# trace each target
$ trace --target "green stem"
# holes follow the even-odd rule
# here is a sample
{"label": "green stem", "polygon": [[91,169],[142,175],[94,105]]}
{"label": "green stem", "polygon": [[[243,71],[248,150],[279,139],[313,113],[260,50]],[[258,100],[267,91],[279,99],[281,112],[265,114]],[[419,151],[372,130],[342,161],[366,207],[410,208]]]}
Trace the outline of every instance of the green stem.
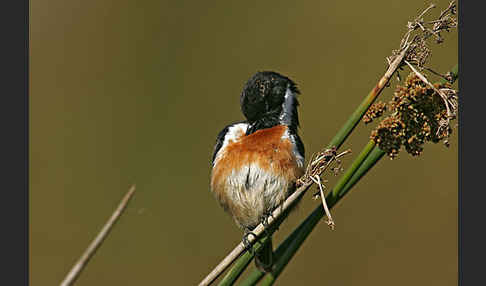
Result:
{"label": "green stem", "polygon": [[334,146],[338,149],[344,142],[351,133],[371,105],[375,100],[380,93],[375,93],[375,90],[372,90],[353,113],[327,146],[328,149]]}
{"label": "green stem", "polygon": [[404,49],[394,60],[389,67],[385,73],[361,103],[355,110],[343,126],[337,133],[334,137],[329,144],[327,148],[336,147],[337,150],[344,142],[348,136],[349,136],[360,121],[366,112],[376,99],[381,93],[383,89],[388,83],[391,77],[399,66],[403,59],[408,49]]}
{"label": "green stem", "polygon": [[232,268],[220,282],[218,285],[221,286],[233,285],[233,284],[239,277],[243,272],[251,261],[254,255],[254,252],[246,251],[238,260]]}
{"label": "green stem", "polygon": [[340,190],[338,196],[340,198],[347,194],[352,187],[379,161],[386,153],[377,146],[369,153],[369,154],[364,161],[357,170],[347,182],[344,187]]}
{"label": "green stem", "polygon": [[246,268],[251,261],[254,256],[254,253],[259,250],[268,238],[264,237],[254,243],[253,247],[253,251],[246,251],[235,263],[218,285],[223,286],[233,285],[235,281],[236,281]]}
{"label": "green stem", "polygon": [[243,286],[253,286],[257,284],[264,275],[265,273],[262,272],[257,269],[255,269],[255,270],[251,272],[247,278],[241,283],[238,285]]}
{"label": "green stem", "polygon": [[[274,253],[274,260],[276,261],[280,260],[280,258],[285,252],[297,235],[303,229],[304,225],[301,224],[302,227],[300,227],[297,229],[281,243]],[[256,285],[260,279],[264,276],[265,273],[255,268],[246,279],[246,280],[239,284],[241,286],[247,286]]]}
{"label": "green stem", "polygon": [[[254,255],[262,246],[268,238],[266,235],[255,242],[252,247],[252,251],[247,251],[242,255],[238,259],[227,273],[225,277],[221,281],[218,285],[223,286],[233,285],[235,281],[239,278],[242,273],[247,267],[254,256]],[[290,212],[291,208],[289,208],[283,213],[279,217],[272,225],[268,230],[270,233],[270,238],[274,231],[275,232],[279,225],[283,222]],[[293,204],[296,204],[299,199]]]}
{"label": "green stem", "polygon": [[[458,64],[457,64],[451,69],[450,73],[452,81],[453,84],[457,79],[458,77]],[[444,78],[439,81],[440,84],[444,84],[448,81]]]}
{"label": "green stem", "polygon": [[334,196],[337,196],[341,191],[341,190],[346,184],[355,172],[360,166],[371,151],[375,146],[375,142],[371,139],[365,147],[364,147],[362,151],[347,170],[340,178],[335,187],[334,187],[332,192]]}

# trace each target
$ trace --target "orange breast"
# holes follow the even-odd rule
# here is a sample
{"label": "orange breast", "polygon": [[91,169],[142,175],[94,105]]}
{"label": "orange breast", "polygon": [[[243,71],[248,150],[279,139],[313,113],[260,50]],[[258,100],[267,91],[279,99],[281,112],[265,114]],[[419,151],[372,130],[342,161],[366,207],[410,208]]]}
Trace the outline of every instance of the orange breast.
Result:
{"label": "orange breast", "polygon": [[247,136],[242,136],[235,142],[230,142],[222,152],[224,152],[216,163],[213,169],[211,183],[215,192],[217,185],[224,184],[224,178],[233,170],[237,170],[244,166],[252,163],[257,164],[264,170],[286,178],[290,182],[294,181],[303,174],[303,169],[298,167],[296,159],[293,153],[293,147],[292,143],[288,138],[282,139],[283,135],[287,130],[286,126],[281,125],[270,128],[257,131]]}

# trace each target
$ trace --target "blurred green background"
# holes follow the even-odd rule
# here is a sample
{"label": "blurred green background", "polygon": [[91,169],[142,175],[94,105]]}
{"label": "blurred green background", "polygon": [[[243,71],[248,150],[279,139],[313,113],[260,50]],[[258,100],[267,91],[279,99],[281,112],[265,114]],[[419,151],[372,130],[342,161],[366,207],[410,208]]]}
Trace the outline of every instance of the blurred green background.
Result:
{"label": "blurred green background", "polygon": [[[137,183],[137,193],[116,227],[79,278],[77,285],[195,285],[241,240],[242,234],[219,206],[209,191],[210,160],[216,135],[224,125],[242,118],[239,108],[239,97],[243,84],[257,70],[272,70],[280,72],[297,82],[302,92],[300,113],[301,131],[307,156],[325,146],[387,68],[385,59],[398,45],[407,23],[430,3],[422,1],[239,1],[88,1],[32,0],[31,4],[30,273],[32,285],[55,285],[59,283],[105,222],[131,184]],[[331,232],[324,222],[318,226],[278,280],[276,285],[457,285],[457,135],[451,137],[451,147],[428,144],[422,157],[414,158],[403,152],[394,161],[384,158],[333,211],[337,229]],[[430,65],[442,73],[457,63],[457,34],[447,33],[445,45],[434,45]],[[279,243],[318,203],[307,194],[297,211],[282,226],[274,238]],[[372,127],[361,124],[342,148],[352,148],[355,154],[344,159],[345,168],[367,142]],[[449,2],[441,0],[431,14],[437,15]],[[389,100],[396,82],[383,92],[382,98]]]}

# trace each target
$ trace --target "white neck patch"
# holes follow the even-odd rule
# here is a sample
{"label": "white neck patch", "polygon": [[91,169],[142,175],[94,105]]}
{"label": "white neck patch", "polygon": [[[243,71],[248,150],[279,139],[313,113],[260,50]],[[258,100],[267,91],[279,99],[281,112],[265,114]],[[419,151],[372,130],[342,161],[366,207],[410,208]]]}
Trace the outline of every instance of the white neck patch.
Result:
{"label": "white neck patch", "polygon": [[288,125],[292,124],[291,123],[291,117],[293,108],[295,104],[295,95],[291,90],[288,86],[284,97],[284,101],[282,105],[282,109],[283,111],[281,117],[280,115],[280,120],[283,124]]}
{"label": "white neck patch", "polygon": [[227,132],[224,137],[223,143],[221,147],[218,151],[213,164],[217,164],[216,163],[220,158],[223,153],[224,153],[226,148],[230,142],[234,142],[238,141],[241,137],[245,135],[247,130],[249,126],[249,124],[245,123],[238,123],[229,127]]}

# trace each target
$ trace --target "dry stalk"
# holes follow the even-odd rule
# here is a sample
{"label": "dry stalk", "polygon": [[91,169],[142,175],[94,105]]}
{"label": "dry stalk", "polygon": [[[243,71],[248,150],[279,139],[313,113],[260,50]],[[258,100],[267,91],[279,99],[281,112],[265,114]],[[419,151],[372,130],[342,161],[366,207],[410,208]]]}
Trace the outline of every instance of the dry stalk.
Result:
{"label": "dry stalk", "polygon": [[323,188],[324,187],[319,176],[316,175],[315,177],[311,177],[312,180],[318,185],[319,189],[319,197],[321,197],[324,210],[328,219],[327,224],[330,226],[331,230],[334,230],[335,226],[334,220],[333,220],[329,209],[327,205],[324,193]]}
{"label": "dry stalk", "polygon": [[[255,236],[251,235],[247,239],[249,243],[253,244],[260,235],[264,233],[265,229],[271,227],[274,223],[284,212],[295,204],[309,188],[314,182],[310,177],[316,175],[320,176],[331,164],[350,152],[350,149],[338,154],[337,155],[336,148],[331,148],[319,153],[319,155],[308,164],[306,172],[302,177],[297,180],[296,184],[298,187],[284,202],[281,206],[276,208],[268,218],[265,228],[261,222],[252,232]],[[240,255],[246,251],[246,247],[242,241],[197,285],[202,286],[209,285],[223,273]]]}
{"label": "dry stalk", "polygon": [[125,209],[134,193],[136,189],[134,184],[132,185],[112,215],[92,242],[66,276],[64,280],[61,282],[60,286],[65,286],[72,285],[76,280],[81,272],[85,267],[98,248],[99,248]]}
{"label": "dry stalk", "polygon": [[[319,189],[319,193],[314,195],[314,198],[319,197],[321,198],[324,210],[328,219],[327,223],[333,231],[334,230],[335,224],[328,207],[326,201],[324,193],[324,185],[322,184],[320,176],[329,166],[332,160],[336,160],[338,167],[331,169],[336,175],[336,171],[341,169],[341,161],[338,159],[335,148],[325,150],[313,155],[311,160],[307,167],[306,172],[297,182],[297,185],[302,184],[308,181],[312,181],[317,185]],[[339,155],[346,153],[350,153],[350,150],[347,150]]]}
{"label": "dry stalk", "polygon": [[[438,18],[430,21],[424,21],[424,15],[436,6],[432,4],[427,8],[417,17],[412,21],[407,23],[407,28],[408,30],[402,38],[399,49],[392,51],[392,55],[386,58],[388,64],[391,64],[396,57],[398,57],[405,47],[409,47],[404,59],[413,65],[417,65],[421,69],[430,69],[425,67],[426,62],[430,56],[431,52],[427,45],[427,40],[433,35],[436,39],[436,43],[442,43],[443,39],[441,33],[443,30],[448,31],[452,28],[457,28],[457,20],[454,16],[456,13],[456,1],[451,1],[446,9],[442,11]],[[400,68],[405,64],[402,61]],[[399,73],[397,75],[400,80]]]}

